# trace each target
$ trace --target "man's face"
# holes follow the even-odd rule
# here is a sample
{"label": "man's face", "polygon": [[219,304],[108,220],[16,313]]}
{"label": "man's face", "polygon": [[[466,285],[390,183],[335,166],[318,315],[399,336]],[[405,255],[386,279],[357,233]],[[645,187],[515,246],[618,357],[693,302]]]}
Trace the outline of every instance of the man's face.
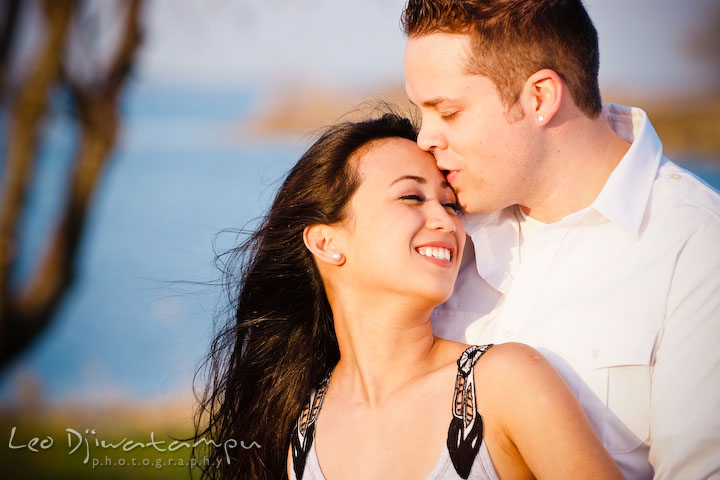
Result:
{"label": "man's face", "polygon": [[516,204],[523,204],[536,180],[532,177],[534,156],[531,147],[534,133],[527,115],[523,116],[519,105],[508,111],[499,96],[494,83],[485,76],[466,73],[469,39],[467,35],[437,33],[409,39],[406,47],[404,63],[407,93],[411,101],[419,107],[423,123],[418,138],[419,147],[434,154],[438,168],[448,171],[447,178],[456,191],[463,210],[470,213],[488,212]]}

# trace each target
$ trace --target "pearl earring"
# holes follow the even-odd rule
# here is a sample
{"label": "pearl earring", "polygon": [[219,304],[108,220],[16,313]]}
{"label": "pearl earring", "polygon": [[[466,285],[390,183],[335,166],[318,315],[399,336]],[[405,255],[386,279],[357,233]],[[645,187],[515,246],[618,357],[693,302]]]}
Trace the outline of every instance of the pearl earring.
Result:
{"label": "pearl earring", "polygon": [[342,257],[342,255],[340,253],[336,252],[332,254],[332,259],[335,261],[339,261]]}
{"label": "pearl earring", "polygon": [[544,120],[544,116],[541,115],[537,117],[537,120],[542,123]]}

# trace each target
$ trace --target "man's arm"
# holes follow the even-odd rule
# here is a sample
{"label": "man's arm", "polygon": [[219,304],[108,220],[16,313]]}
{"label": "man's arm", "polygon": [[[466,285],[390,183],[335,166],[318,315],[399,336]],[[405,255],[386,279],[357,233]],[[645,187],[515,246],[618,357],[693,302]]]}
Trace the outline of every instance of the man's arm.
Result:
{"label": "man's arm", "polygon": [[656,479],[703,479],[720,477],[720,222],[714,219],[692,235],[679,255],[667,300],[666,323],[656,354],[652,383],[650,431],[651,440],[650,461],[654,468]]}

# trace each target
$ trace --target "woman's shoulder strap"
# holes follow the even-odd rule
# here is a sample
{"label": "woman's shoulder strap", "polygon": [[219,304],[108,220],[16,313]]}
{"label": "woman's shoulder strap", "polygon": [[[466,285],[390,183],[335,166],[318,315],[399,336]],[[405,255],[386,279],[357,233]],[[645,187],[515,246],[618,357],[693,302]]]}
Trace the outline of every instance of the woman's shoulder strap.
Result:
{"label": "woman's shoulder strap", "polygon": [[457,361],[458,369],[452,407],[453,416],[448,432],[447,445],[449,454],[456,471],[461,478],[468,479],[472,466],[481,446],[483,434],[483,425],[482,418],[477,410],[476,393],[474,374],[474,367],[481,356],[491,348],[492,344],[486,345],[474,345],[467,348]]}
{"label": "woman's shoulder strap", "polygon": [[494,344],[487,344],[485,345],[471,345],[465,350],[457,360],[458,370],[458,374],[467,377],[480,357],[486,353]]}
{"label": "woman's shoulder strap", "polygon": [[315,423],[319,415],[329,384],[331,373],[324,378],[319,387],[310,393],[308,401],[300,413],[292,433],[291,441],[293,470],[297,479],[301,480],[304,472],[308,454],[313,444],[315,428]]}

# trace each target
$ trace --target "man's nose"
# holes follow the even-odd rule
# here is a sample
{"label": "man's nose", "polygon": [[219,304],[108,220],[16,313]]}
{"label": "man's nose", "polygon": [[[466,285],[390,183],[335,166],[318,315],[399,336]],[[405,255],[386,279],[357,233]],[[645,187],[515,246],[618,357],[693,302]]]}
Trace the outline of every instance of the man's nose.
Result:
{"label": "man's nose", "polygon": [[447,146],[446,142],[443,136],[439,134],[438,130],[433,126],[431,122],[427,122],[423,121],[420,130],[418,134],[417,143],[420,148],[431,153],[439,149],[445,149]]}

